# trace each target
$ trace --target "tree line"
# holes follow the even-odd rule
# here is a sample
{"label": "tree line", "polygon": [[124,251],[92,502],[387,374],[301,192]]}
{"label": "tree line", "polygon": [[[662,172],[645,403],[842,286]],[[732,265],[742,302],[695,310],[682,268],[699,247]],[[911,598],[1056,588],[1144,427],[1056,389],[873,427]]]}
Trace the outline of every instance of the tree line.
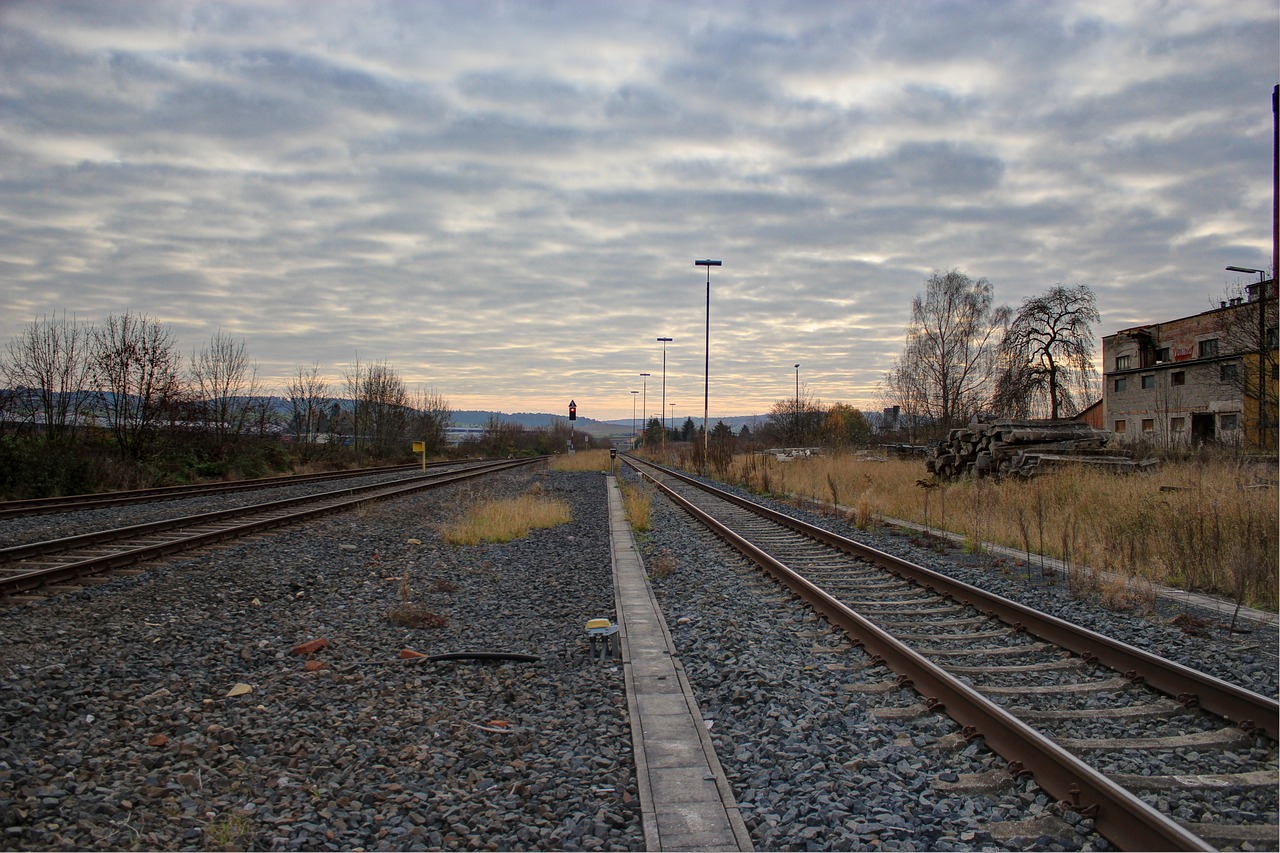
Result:
{"label": "tree line", "polygon": [[[315,364],[297,369],[280,395],[263,384],[244,341],[219,331],[190,355],[181,352],[169,327],[154,318],[129,312],[90,324],[64,314],[40,316],[12,338],[0,353],[0,428],[8,461],[40,456],[46,467],[68,468],[67,454],[85,456],[106,451],[134,466],[133,479],[166,478],[154,469],[166,466],[168,476],[210,476],[229,466],[264,467],[263,446],[282,436],[293,439],[295,457],[346,454],[354,459],[402,456],[410,441],[425,441],[430,452],[442,451],[453,412],[445,398],[429,390],[410,391],[394,367],[384,361],[352,364],[336,389]],[[63,490],[92,475],[66,475],[48,473],[46,489]],[[282,400],[288,422],[280,423],[276,399]]]}
{"label": "tree line", "polygon": [[1018,309],[995,304],[993,287],[985,278],[973,279],[958,270],[933,273],[925,282],[925,290],[913,299],[904,349],[880,383],[879,390],[886,408],[898,413],[898,426],[911,442],[933,437],[982,413],[1017,418],[1073,418],[1091,403],[1099,388],[1093,363],[1095,348],[1092,326],[1100,320],[1095,294],[1088,285],[1054,285],[1042,294],[1025,299]]}

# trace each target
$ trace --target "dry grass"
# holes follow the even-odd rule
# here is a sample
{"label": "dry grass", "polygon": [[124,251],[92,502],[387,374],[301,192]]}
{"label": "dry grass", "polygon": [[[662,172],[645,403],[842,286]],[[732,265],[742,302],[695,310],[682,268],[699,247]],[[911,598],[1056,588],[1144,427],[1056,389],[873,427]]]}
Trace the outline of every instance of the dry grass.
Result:
{"label": "dry grass", "polygon": [[608,449],[594,449],[596,450],[578,451],[571,455],[563,454],[554,456],[550,463],[551,469],[556,471],[579,472],[601,471],[606,472],[610,470],[610,453]]}
{"label": "dry grass", "polygon": [[652,488],[642,482],[637,484],[620,477],[618,483],[623,498],[624,508],[633,531],[640,532],[648,531],[651,526]]}
{"label": "dry grass", "polygon": [[1122,476],[1081,469],[1068,470],[1027,481],[972,480],[958,483],[925,484],[923,464],[917,460],[874,461],[846,454],[780,463],[768,457],[737,457],[726,478],[761,493],[789,493],[822,501],[838,493],[844,505],[856,507],[856,521],[863,526],[874,516],[904,519],[961,534],[974,551],[985,541],[1024,550],[1033,564],[1038,553],[1061,559],[1070,566],[1123,575],[1124,590],[1080,577],[1068,578],[1074,585],[1122,601],[1139,602],[1149,597],[1151,583],[1220,594],[1269,610],[1277,606],[1277,568],[1280,558],[1276,490],[1256,487],[1256,472],[1226,458],[1163,463],[1155,474]]}
{"label": "dry grass", "polygon": [[204,842],[209,850],[247,850],[254,839],[256,824],[252,817],[237,811],[224,814],[210,821],[204,828]]}
{"label": "dry grass", "polygon": [[660,552],[650,558],[648,562],[648,566],[649,574],[652,578],[661,580],[667,577],[676,569],[677,565],[675,560],[666,548],[662,548]]}
{"label": "dry grass", "polygon": [[458,545],[475,545],[483,542],[502,543],[527,536],[531,530],[552,527],[572,521],[572,514],[566,501],[527,494],[517,498],[488,500],[473,505],[462,517],[442,526],[440,532],[446,542]]}
{"label": "dry grass", "polygon": [[[388,619],[395,624],[410,628],[432,629],[445,627],[448,623],[447,617],[431,610],[423,604],[412,601],[411,575],[407,570],[401,579],[398,591],[400,604],[387,613]],[[447,582],[437,581],[437,584]]]}
{"label": "dry grass", "polygon": [[423,604],[412,602],[405,602],[398,605],[387,614],[389,620],[395,624],[405,627],[424,629],[433,629],[445,627],[449,622],[446,616],[433,612]]}

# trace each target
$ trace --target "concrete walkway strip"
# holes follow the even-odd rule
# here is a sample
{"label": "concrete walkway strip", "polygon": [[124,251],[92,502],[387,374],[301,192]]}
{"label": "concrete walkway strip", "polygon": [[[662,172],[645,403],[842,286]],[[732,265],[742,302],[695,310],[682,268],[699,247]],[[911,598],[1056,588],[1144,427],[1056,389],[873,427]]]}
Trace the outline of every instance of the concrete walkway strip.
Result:
{"label": "concrete walkway strip", "polygon": [[607,476],[607,482],[617,625],[628,700],[646,847],[650,851],[750,851],[754,849],[694,697],[686,674],[675,653],[668,628],[657,603],[635,544],[615,477]]}

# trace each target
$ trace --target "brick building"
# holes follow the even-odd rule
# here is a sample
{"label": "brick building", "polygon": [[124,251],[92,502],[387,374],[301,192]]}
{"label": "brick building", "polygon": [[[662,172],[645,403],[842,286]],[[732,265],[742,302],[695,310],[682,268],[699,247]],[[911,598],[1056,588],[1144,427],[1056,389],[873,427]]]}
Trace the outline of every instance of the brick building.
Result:
{"label": "brick building", "polygon": [[[1102,352],[1104,377],[1103,424],[1124,441],[1143,440],[1165,446],[1220,442],[1275,446],[1277,414],[1277,312],[1275,279],[1248,286],[1247,295],[1193,316],[1125,329],[1103,338]],[[1260,418],[1259,393],[1259,335],[1266,341],[1262,386],[1265,418]],[[1261,326],[1258,297],[1265,292],[1266,316]]]}

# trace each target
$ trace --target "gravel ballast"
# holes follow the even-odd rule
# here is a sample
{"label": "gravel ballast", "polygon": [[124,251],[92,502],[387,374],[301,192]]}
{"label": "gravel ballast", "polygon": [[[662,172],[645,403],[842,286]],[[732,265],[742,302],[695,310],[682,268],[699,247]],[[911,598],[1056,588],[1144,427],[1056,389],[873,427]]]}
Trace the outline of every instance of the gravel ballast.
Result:
{"label": "gravel ballast", "polygon": [[[170,563],[139,576],[0,613],[3,739],[0,743],[0,811],[5,847],[17,849],[353,849],[641,849],[643,841],[621,667],[590,660],[583,632],[586,619],[613,613],[603,477],[523,471],[391,502]],[[576,521],[508,544],[458,547],[441,544],[435,525],[460,503],[485,496],[518,494],[530,488],[569,501]],[[538,663],[450,661],[400,657],[405,650],[422,654],[480,650],[536,654]],[[407,593],[411,602],[448,621],[442,628],[408,628],[387,619]],[[328,644],[308,655],[292,653],[297,646],[318,639]]]}

